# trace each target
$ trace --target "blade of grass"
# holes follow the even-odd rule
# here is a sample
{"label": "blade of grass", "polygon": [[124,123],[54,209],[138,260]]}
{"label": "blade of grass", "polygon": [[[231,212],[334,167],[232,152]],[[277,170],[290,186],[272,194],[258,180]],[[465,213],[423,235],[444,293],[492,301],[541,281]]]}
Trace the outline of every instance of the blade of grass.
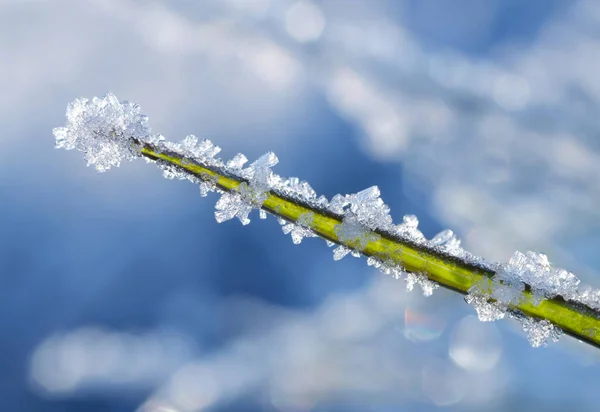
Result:
{"label": "blade of grass", "polygon": [[[446,288],[466,295],[475,285],[481,292],[491,295],[493,290],[492,279],[496,272],[491,269],[444,253],[432,248],[414,243],[386,231],[376,230],[364,248],[361,248],[361,253],[385,262],[394,262],[408,272],[423,274],[433,281]],[[566,333],[593,346],[600,348],[600,312],[579,302],[568,301],[558,296],[536,303],[530,287],[526,286],[523,297],[518,303],[509,305],[509,309],[520,312],[535,319],[544,319],[559,327]],[[314,214],[314,218],[309,225],[311,230],[319,236],[334,243],[354,248],[354,243],[340,240],[336,232],[336,226],[341,225],[344,217],[318,206],[271,189],[260,208],[273,215],[290,222],[297,222],[300,216],[310,212]],[[249,183],[244,179],[232,175],[222,168],[201,163],[196,159],[187,158],[183,154],[172,151],[159,150],[156,146],[145,142],[136,141],[140,146],[140,154],[148,159],[167,163],[203,181],[213,183],[221,190],[227,192],[235,192],[242,183]]]}

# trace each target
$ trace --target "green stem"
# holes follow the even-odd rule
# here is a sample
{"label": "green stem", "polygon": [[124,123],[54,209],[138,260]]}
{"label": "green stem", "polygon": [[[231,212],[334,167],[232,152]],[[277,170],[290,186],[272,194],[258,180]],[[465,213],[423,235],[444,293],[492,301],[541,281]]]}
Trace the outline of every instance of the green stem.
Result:
{"label": "green stem", "polygon": [[[465,295],[474,286],[478,286],[482,293],[492,295],[492,279],[495,274],[493,270],[457,258],[425,246],[414,243],[384,231],[376,231],[372,238],[361,251],[362,254],[376,258],[384,262],[391,262],[404,268],[405,271],[422,274],[444,287]],[[568,334],[580,340],[600,348],[600,313],[592,308],[580,303],[568,301],[559,296],[542,300],[539,304],[535,304],[529,287],[525,287],[525,298],[508,308],[534,318],[548,320]],[[301,215],[311,212],[315,215],[309,228],[317,235],[327,240],[353,248],[352,244],[339,240],[335,228],[342,223],[343,217],[325,209],[272,190],[268,192],[261,208],[271,214],[291,222],[296,222]],[[140,145],[141,155],[152,160],[168,163],[204,181],[209,181],[225,192],[235,192],[245,180],[232,175],[217,167],[206,165],[175,152],[159,150],[151,144],[136,142]]]}

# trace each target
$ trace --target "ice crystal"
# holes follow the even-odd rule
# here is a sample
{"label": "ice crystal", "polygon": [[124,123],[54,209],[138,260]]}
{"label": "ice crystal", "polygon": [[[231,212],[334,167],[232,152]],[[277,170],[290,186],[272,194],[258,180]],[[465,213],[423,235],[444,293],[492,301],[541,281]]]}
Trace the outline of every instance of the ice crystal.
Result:
{"label": "ice crystal", "polygon": [[575,275],[563,269],[551,267],[546,255],[529,251],[523,254],[517,251],[506,264],[500,266],[495,277],[495,285],[493,297],[506,303],[517,303],[522,297],[522,293],[526,284],[530,286],[532,293],[533,303],[538,304],[543,299],[551,298],[559,295],[567,299],[574,299],[577,295],[577,288],[580,281]]}
{"label": "ice crystal", "polygon": [[103,172],[119,165],[124,160],[131,160],[138,156],[139,150],[132,139],[144,141],[151,140],[151,130],[146,116],[142,114],[138,105],[125,101],[119,101],[115,95],[109,93],[103,98],[94,98],[90,100],[83,98],[77,99],[68,105],[66,113],[67,122],[64,127],[54,128],[53,133],[56,139],[56,148],[75,149],[85,152],[84,157],[88,165],[94,165],[98,171]]}
{"label": "ice crystal", "polygon": [[432,296],[433,290],[437,289],[438,285],[432,281],[423,274],[410,272],[407,272],[405,280],[407,286],[407,290],[412,291],[415,285],[419,285],[421,287],[424,296]]}
{"label": "ice crystal", "polygon": [[349,254],[351,250],[347,247],[343,245],[340,245],[334,249],[333,253],[333,257],[336,261],[340,260],[348,254]]}
{"label": "ice crystal", "polygon": [[336,225],[334,230],[339,240],[350,246],[355,250],[361,251],[365,249],[369,242],[375,241],[380,237],[362,224],[356,216],[350,211],[344,218],[341,224]]}
{"label": "ice crystal", "polygon": [[504,318],[506,312],[504,307],[503,307],[497,302],[490,301],[490,296],[486,294],[478,295],[480,294],[471,293],[465,296],[465,301],[475,309],[480,321],[485,322],[495,321]]}
{"label": "ice crystal", "polygon": [[521,319],[523,329],[527,335],[530,344],[534,347],[546,346],[549,339],[556,343],[562,334],[561,330],[555,326],[549,321],[545,319],[541,320],[531,318],[523,316]]}
{"label": "ice crystal", "polygon": [[[237,217],[243,225],[250,223],[249,214],[254,209],[259,209],[264,201],[267,197],[272,185],[273,174],[270,168],[277,164],[278,160],[274,153],[269,152],[255,161],[246,169],[238,171],[250,181],[240,184],[235,192],[227,193],[223,193],[216,205],[216,209],[215,214],[216,220],[220,223],[231,219]],[[239,156],[233,163],[234,167],[243,164],[243,159]]]}
{"label": "ice crystal", "polygon": [[579,290],[574,298],[574,300],[582,303],[592,308],[599,310],[600,308],[600,290],[591,288],[590,286],[586,286],[580,290]]}
{"label": "ice crystal", "polygon": [[[301,181],[298,177],[291,177],[285,180],[280,178],[274,188],[280,192],[289,196],[305,201],[309,201],[317,199],[316,193],[309,183],[305,181]],[[322,196],[319,201],[322,205],[326,205],[328,200]]]}
{"label": "ice crystal", "polygon": [[303,213],[297,220],[296,223],[288,223],[281,228],[285,234],[291,234],[292,240],[294,244],[300,244],[303,238],[308,237],[317,237],[314,233],[310,228],[314,219],[314,212]]}
{"label": "ice crystal", "polygon": [[218,223],[221,223],[237,217],[244,226],[250,223],[249,215],[253,208],[252,205],[247,202],[237,193],[223,193],[215,206],[215,217]]}
{"label": "ice crystal", "polygon": [[425,237],[418,228],[419,221],[415,215],[405,215],[403,218],[403,223],[398,225],[394,229],[395,233],[414,242],[418,244],[424,243],[427,239]]}
{"label": "ice crystal", "polygon": [[465,252],[460,246],[461,242],[455,235],[452,230],[444,230],[436,235],[436,236],[427,242],[428,245],[456,257],[464,257]]}
{"label": "ice crystal", "polygon": [[392,223],[392,219],[389,213],[390,209],[383,201],[380,197],[380,192],[378,186],[373,186],[354,194],[346,196],[349,206],[349,210],[357,219],[360,223],[371,230],[382,229],[388,229]]}

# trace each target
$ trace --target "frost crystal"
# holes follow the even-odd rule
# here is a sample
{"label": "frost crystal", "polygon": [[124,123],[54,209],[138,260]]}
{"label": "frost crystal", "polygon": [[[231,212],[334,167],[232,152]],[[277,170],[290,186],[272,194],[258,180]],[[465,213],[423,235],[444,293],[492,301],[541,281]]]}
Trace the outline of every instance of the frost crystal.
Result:
{"label": "frost crystal", "polygon": [[[305,181],[301,181],[296,177],[290,177],[284,181],[279,177],[280,182],[276,184],[275,188],[282,193],[292,197],[302,199],[300,200],[308,201],[316,199],[316,193],[309,183]],[[327,203],[327,199],[323,197],[319,201],[323,206],[323,199],[326,205]]]}
{"label": "frost crystal", "polygon": [[438,288],[437,284],[426,277],[425,275],[418,273],[407,272],[405,280],[407,286],[407,290],[412,291],[415,285],[419,285],[422,289],[424,296],[431,296],[434,290]]}
{"label": "frost crystal", "polygon": [[485,322],[495,321],[504,318],[505,314],[505,308],[498,303],[489,301],[490,297],[489,295],[468,294],[465,297],[465,302],[474,307],[477,313],[478,317],[480,321]]}
{"label": "frost crystal", "polygon": [[235,193],[223,193],[221,197],[217,202],[215,206],[215,217],[218,223],[221,223],[237,217],[244,226],[250,223],[249,215],[253,208],[250,204],[243,200],[239,194]]}
{"label": "frost crystal", "polygon": [[464,257],[465,252],[460,246],[461,241],[456,237],[452,230],[444,230],[436,235],[436,236],[427,242],[429,246],[436,248],[444,252],[456,257]]}
{"label": "frost crystal", "polygon": [[140,154],[131,140],[146,141],[151,140],[151,130],[148,124],[147,117],[142,114],[138,105],[126,101],[120,102],[115,95],[109,93],[103,98],[94,98],[90,100],[84,98],[78,99],[69,104],[66,113],[67,122],[65,126],[56,128],[52,131],[56,139],[56,148],[75,149],[85,152],[84,157],[88,165],[94,165],[98,171],[103,172],[119,165],[124,160],[131,160]]}
{"label": "frost crystal", "polygon": [[354,249],[360,251],[364,250],[368,243],[376,240],[380,237],[364,226],[352,213],[348,213],[344,218],[341,224],[336,225],[334,229],[338,239]]}
{"label": "frost crystal", "polygon": [[[268,152],[250,165],[249,168],[239,171],[249,182],[243,182],[238,186],[237,191],[230,193],[223,193],[216,205],[216,209],[215,214],[216,220],[220,223],[231,219],[237,217],[243,225],[250,223],[249,214],[254,209],[259,209],[266,198],[272,186],[274,177],[270,168],[278,163],[278,160],[274,153]],[[242,157],[234,158],[233,165],[238,166],[244,163]]]}
{"label": "frost crystal", "polygon": [[521,318],[523,329],[527,334],[530,344],[534,347],[546,346],[549,338],[554,342],[558,341],[562,333],[563,332],[546,319],[539,320],[526,317]]}
{"label": "frost crystal", "polygon": [[526,283],[530,286],[533,294],[534,304],[538,304],[543,299],[560,295],[566,299],[574,299],[577,295],[577,288],[580,281],[575,275],[563,269],[551,267],[546,255],[529,251],[524,254],[516,251],[507,264],[502,265],[496,276],[497,280],[503,282],[497,284],[494,297],[508,303],[517,303]]}
{"label": "frost crystal", "polygon": [[427,239],[425,237],[418,228],[419,221],[415,215],[405,215],[403,218],[403,223],[396,226],[394,231],[400,236],[408,239],[418,244],[424,243]]}
{"label": "frost crystal", "polygon": [[350,249],[345,246],[341,245],[338,246],[338,247],[334,249],[333,253],[333,257],[336,261],[340,260],[344,257],[349,253],[350,253]]}
{"label": "frost crystal", "polygon": [[303,213],[297,220],[296,223],[288,223],[281,228],[285,234],[291,233],[292,240],[294,244],[300,244],[304,237],[317,237],[314,233],[310,228],[314,219],[314,212]]}
{"label": "frost crystal", "polygon": [[589,306],[590,307],[599,310],[600,308],[600,290],[594,289],[589,286],[587,286],[582,289],[584,290],[579,291],[574,299],[575,300]]}
{"label": "frost crystal", "polygon": [[384,203],[380,197],[380,191],[376,185],[354,194],[346,196],[350,206],[349,210],[356,217],[359,222],[371,230],[382,229],[388,229],[392,223],[392,219],[389,214],[390,210],[388,206]]}

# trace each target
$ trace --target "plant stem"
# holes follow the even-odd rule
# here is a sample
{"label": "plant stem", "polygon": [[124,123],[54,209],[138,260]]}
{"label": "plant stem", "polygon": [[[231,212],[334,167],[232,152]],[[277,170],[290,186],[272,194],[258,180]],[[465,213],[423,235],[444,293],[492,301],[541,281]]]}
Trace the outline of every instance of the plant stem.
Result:
{"label": "plant stem", "polygon": [[[484,293],[492,295],[492,279],[495,274],[494,270],[446,254],[432,248],[409,241],[389,232],[377,230],[373,232],[375,236],[360,250],[363,255],[375,258],[383,262],[392,262],[408,272],[423,274],[443,287],[466,295],[472,287],[476,286]],[[566,300],[560,296],[534,303],[530,287],[526,286],[524,293],[525,298],[514,304],[508,306],[510,310],[520,312],[533,318],[548,320],[568,334],[600,349],[600,314],[597,310],[581,303]],[[271,214],[290,222],[296,222],[302,214],[313,212],[314,218],[308,227],[317,235],[332,242],[354,248],[347,242],[341,241],[336,233],[335,227],[341,224],[344,217],[318,206],[271,189],[260,208]],[[177,152],[159,150],[151,144],[134,140],[139,147],[141,155],[149,159],[167,163],[206,182],[212,182],[219,189],[226,192],[235,192],[241,184],[248,181],[240,177],[234,176],[218,167],[202,164],[198,160],[188,158]],[[490,297],[489,302],[495,302]]]}

